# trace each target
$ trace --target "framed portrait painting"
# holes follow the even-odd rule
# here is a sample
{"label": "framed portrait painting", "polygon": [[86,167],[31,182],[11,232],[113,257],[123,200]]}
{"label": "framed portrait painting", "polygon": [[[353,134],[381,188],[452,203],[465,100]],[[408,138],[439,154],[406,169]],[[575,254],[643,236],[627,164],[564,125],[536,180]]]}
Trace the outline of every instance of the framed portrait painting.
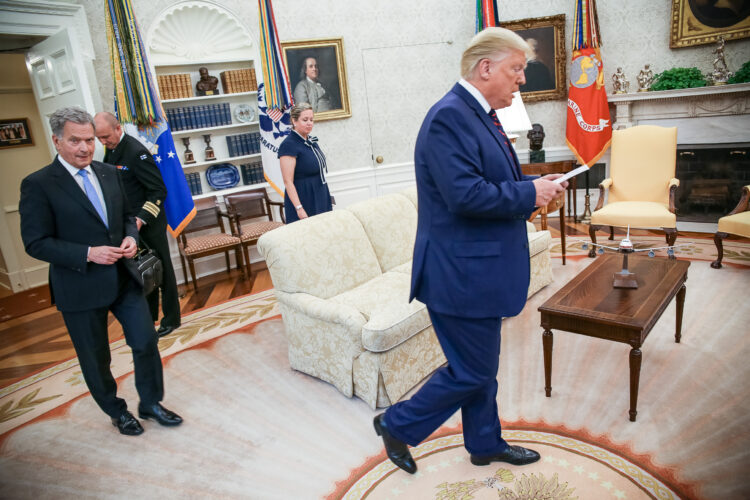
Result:
{"label": "framed portrait painting", "polygon": [[317,121],[351,117],[347,85],[342,38],[334,39],[312,40],[281,42],[282,50],[295,104],[306,102],[312,106]]}
{"label": "framed portrait painting", "polygon": [[527,61],[526,75],[526,84],[520,87],[521,94],[524,102],[528,102],[559,99],[565,98],[567,89],[566,70],[567,63],[565,51],[565,14],[551,16],[518,20],[501,23],[501,26],[515,32],[527,41],[536,54]]}
{"label": "framed portrait painting", "polygon": [[673,48],[688,47],[716,42],[721,36],[726,40],[731,40],[750,37],[750,1],[744,0],[672,0],[672,28],[670,32],[669,46]]}
{"label": "framed portrait painting", "polygon": [[5,148],[9,148],[23,146],[31,146],[34,144],[31,136],[27,118],[18,118],[16,119],[4,119],[0,120],[0,149]]}

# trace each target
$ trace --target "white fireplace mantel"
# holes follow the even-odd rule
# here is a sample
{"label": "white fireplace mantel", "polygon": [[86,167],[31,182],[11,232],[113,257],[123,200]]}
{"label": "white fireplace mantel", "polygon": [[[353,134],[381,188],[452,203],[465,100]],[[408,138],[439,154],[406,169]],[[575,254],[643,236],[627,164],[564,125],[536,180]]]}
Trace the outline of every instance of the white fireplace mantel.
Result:
{"label": "white fireplace mantel", "polygon": [[737,84],[673,90],[642,92],[608,95],[608,101],[616,106],[616,117],[612,127],[616,130],[644,124],[678,127],[678,144],[745,143],[750,142],[750,83]]}

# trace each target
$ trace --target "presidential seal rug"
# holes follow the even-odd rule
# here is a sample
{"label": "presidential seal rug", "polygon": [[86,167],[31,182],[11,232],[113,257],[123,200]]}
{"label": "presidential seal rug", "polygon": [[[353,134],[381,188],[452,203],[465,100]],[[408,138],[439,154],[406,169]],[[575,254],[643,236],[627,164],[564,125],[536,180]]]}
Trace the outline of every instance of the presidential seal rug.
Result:
{"label": "presidential seal rug", "polygon": [[472,465],[463,446],[463,438],[460,430],[444,430],[411,450],[419,469],[413,476],[401,470],[383,455],[373,458],[330,495],[329,499],[357,500],[365,498],[371,500],[403,498],[409,499],[461,500],[478,499],[524,500],[627,499],[668,499],[691,498],[691,486],[676,484],[668,470],[660,470],[642,457],[631,459],[620,450],[608,448],[600,444],[552,431],[504,428],[503,435],[510,444],[524,446],[538,451],[543,458],[537,463],[521,467],[496,462],[482,467]]}

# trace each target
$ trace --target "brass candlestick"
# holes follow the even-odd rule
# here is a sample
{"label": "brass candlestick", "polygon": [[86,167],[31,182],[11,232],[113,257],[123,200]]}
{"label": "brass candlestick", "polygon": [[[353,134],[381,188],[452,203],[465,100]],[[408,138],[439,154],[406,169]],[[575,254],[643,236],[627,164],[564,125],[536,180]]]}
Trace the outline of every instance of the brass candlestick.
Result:
{"label": "brass candlestick", "polygon": [[184,164],[191,164],[196,163],[193,152],[189,149],[190,141],[189,137],[183,137],[182,141],[185,147],[184,156]]}
{"label": "brass candlestick", "polygon": [[205,160],[207,161],[211,161],[216,159],[214,151],[210,144],[210,134],[204,134],[203,136],[204,140],[206,143],[206,147],[204,152],[205,154]]}

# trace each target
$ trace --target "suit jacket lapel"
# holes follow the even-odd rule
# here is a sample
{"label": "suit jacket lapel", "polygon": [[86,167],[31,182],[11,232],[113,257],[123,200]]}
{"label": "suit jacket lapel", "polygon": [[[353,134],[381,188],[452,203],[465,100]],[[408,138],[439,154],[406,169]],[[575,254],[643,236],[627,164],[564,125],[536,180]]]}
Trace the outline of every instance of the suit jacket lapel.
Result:
{"label": "suit jacket lapel", "polygon": [[522,180],[519,178],[520,166],[515,151],[511,151],[512,147],[509,142],[506,147],[506,139],[501,134],[489,114],[484,112],[484,110],[474,97],[462,86],[458,83],[453,86],[453,92],[459,95],[475,112],[480,120],[495,139],[498,145],[505,155],[509,163],[511,172],[515,180]]}
{"label": "suit jacket lapel", "polygon": [[52,173],[59,181],[59,186],[70,195],[73,200],[80,204],[83,208],[89,212],[98,220],[103,223],[98,213],[89,199],[75,179],[74,180],[68,171],[59,161],[56,157],[53,163],[55,166]]}

